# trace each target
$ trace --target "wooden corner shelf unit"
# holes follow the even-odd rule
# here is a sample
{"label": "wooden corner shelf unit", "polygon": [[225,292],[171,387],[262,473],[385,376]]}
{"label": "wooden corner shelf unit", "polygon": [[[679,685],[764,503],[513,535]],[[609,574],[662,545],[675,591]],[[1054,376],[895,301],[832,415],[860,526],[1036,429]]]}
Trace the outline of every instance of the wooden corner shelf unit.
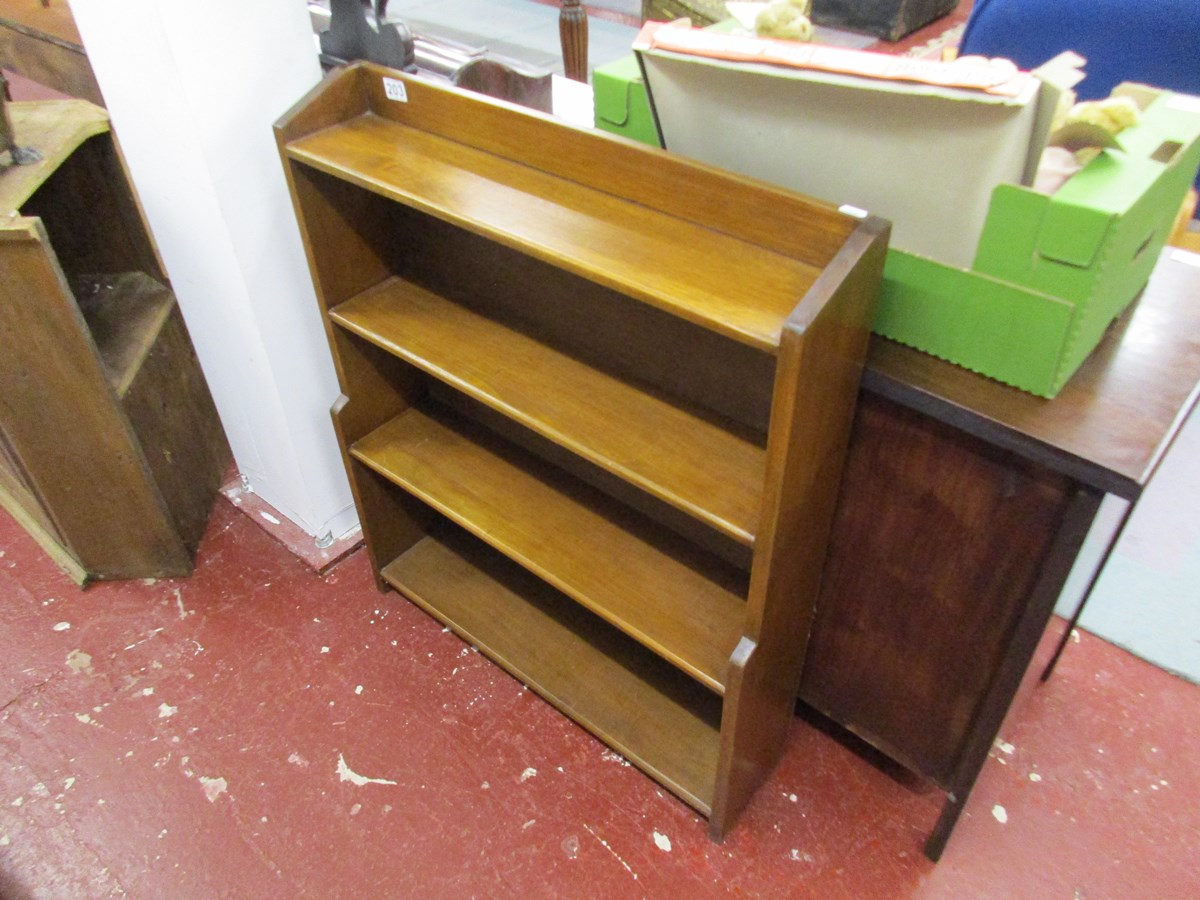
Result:
{"label": "wooden corner shelf unit", "polygon": [[710,834],[719,840],[777,760],[790,724],[885,250],[887,224],[854,218],[824,204],[494,101],[362,63],[332,74],[278,123],[277,133],[342,389],[333,414],[380,589],[394,588],[446,624],[710,819]]}
{"label": "wooden corner shelf unit", "polygon": [[175,298],[167,283],[103,109],[79,99],[10,104],[17,145],[39,151],[40,162],[0,167],[0,502],[74,579],[187,576],[231,454]]}

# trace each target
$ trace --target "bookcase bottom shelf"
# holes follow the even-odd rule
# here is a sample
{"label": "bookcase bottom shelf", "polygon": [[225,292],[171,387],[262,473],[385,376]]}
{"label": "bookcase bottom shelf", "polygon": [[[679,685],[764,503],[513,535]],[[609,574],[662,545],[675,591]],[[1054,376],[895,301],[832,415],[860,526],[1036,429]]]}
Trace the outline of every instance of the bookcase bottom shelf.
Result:
{"label": "bookcase bottom shelf", "polygon": [[565,596],[460,530],[448,529],[425,538],[382,569],[382,576],[389,584],[459,634],[532,689],[706,816],[711,812],[720,740],[721,699]]}

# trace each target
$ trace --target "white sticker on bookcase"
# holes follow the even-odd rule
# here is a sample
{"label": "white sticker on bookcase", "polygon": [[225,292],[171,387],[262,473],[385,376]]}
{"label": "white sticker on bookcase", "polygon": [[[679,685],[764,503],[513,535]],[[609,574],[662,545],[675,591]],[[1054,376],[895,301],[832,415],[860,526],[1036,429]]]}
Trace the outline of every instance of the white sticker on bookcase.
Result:
{"label": "white sticker on bookcase", "polygon": [[405,85],[401,80],[387,77],[382,78],[385,95],[388,99],[399,102],[407,102],[407,94]]}

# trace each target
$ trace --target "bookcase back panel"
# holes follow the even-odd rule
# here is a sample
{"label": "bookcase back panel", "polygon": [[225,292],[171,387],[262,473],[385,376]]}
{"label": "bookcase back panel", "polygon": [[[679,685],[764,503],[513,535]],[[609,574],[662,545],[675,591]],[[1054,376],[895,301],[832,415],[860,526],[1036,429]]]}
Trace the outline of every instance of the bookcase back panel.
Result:
{"label": "bookcase back panel", "polygon": [[775,364],[774,356],[722,336],[612,290],[409,208],[394,223],[405,234],[400,246],[405,277],[505,323],[531,334],[601,369],[663,391],[762,433],[765,439]]}

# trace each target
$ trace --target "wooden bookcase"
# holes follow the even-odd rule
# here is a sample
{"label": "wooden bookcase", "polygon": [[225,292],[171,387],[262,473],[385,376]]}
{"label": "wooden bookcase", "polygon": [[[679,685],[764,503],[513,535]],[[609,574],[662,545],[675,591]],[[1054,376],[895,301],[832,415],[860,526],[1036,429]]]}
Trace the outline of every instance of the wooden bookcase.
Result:
{"label": "wooden bookcase", "polygon": [[508,105],[361,64],[334,73],[282,119],[276,129],[343,393],[333,413],[378,581],[416,602],[709,818],[711,835],[719,840],[776,762],[790,724],[887,238],[886,223],[850,217],[827,205]]}
{"label": "wooden bookcase", "polygon": [[231,455],[174,295],[168,286],[103,110],[81,99],[15,103],[9,107],[18,145],[39,151],[43,158],[32,165],[0,168],[0,465],[0,502],[74,579],[187,576]]}

